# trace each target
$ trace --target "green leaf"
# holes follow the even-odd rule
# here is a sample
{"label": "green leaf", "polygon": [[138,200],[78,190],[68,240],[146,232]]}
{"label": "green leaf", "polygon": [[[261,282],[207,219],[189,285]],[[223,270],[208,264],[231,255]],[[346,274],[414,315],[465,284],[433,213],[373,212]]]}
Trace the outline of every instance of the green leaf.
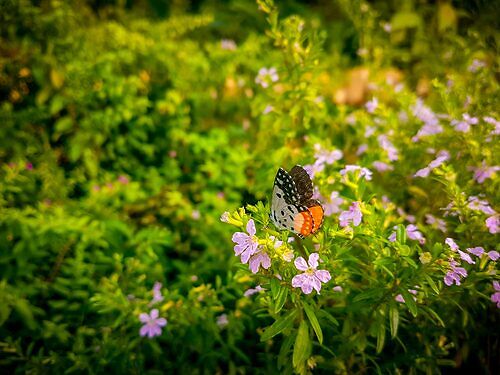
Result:
{"label": "green leaf", "polygon": [[284,330],[288,328],[292,327],[294,319],[295,319],[297,311],[293,309],[289,314],[276,320],[273,324],[264,331],[261,337],[261,341],[266,341],[270,339],[280,333]]}
{"label": "green leaf", "polygon": [[418,14],[413,12],[399,12],[394,15],[391,20],[391,25],[393,30],[398,30],[410,28],[417,28],[421,26],[422,20]]}
{"label": "green leaf", "polygon": [[380,321],[377,328],[377,345],[376,349],[377,353],[380,353],[382,351],[385,341],[385,335],[386,331],[384,322],[382,321]]}
{"label": "green leaf", "polygon": [[323,335],[321,327],[313,309],[306,303],[304,302],[303,304],[304,310],[318,339],[319,343],[322,344],[323,342]]}
{"label": "green leaf", "polygon": [[403,295],[405,302],[406,306],[407,306],[411,313],[414,317],[417,316],[417,306],[413,295],[409,293],[406,289],[400,289],[402,295]]}
{"label": "green leaf", "polygon": [[424,276],[428,284],[431,288],[436,294],[439,294],[439,290],[436,284],[432,278],[429,275],[425,274]]}
{"label": "green leaf", "polygon": [[287,299],[288,295],[288,288],[281,286],[280,287],[277,298],[276,297],[275,308],[275,313],[279,313],[283,307]]}
{"label": "green leaf", "polygon": [[293,333],[285,339],[281,346],[277,361],[279,369],[283,368],[288,361],[289,359],[289,351],[291,350],[293,342],[296,337]]}
{"label": "green leaf", "polygon": [[317,313],[317,314],[320,318],[324,318],[330,321],[333,325],[338,326],[339,326],[339,324],[337,320],[329,313],[324,310],[319,310]]}
{"label": "green leaf", "polygon": [[396,238],[399,243],[404,244],[406,243],[406,227],[405,229],[404,225],[398,225],[397,227],[396,234]]}
{"label": "green leaf", "polygon": [[276,300],[278,296],[278,294],[280,287],[279,280],[274,278],[270,280],[271,288],[271,293],[273,300]]}
{"label": "green leaf", "polygon": [[302,320],[300,324],[294,346],[293,357],[292,359],[294,368],[299,368],[303,367],[305,362],[308,358],[310,354],[311,346],[308,325],[306,321]]}
{"label": "green leaf", "polygon": [[389,314],[390,326],[391,336],[392,338],[396,337],[398,328],[399,320],[399,312],[397,308],[397,306],[391,305],[389,308]]}

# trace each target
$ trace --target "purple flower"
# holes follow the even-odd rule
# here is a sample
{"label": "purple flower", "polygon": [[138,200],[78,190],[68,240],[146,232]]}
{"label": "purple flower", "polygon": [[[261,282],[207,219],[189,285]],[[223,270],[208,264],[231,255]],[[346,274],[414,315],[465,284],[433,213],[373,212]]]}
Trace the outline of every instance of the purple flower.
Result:
{"label": "purple flower", "polygon": [[237,244],[234,246],[235,256],[241,256],[241,263],[246,264],[251,256],[257,252],[259,246],[258,239],[255,235],[256,231],[255,225],[253,219],[250,219],[247,224],[246,229],[248,234],[242,232],[238,232],[234,233],[232,237],[232,241]]}
{"label": "purple flower", "polygon": [[[401,303],[405,303],[404,297],[400,294],[398,294],[395,298],[396,301]],[[414,295],[418,294],[417,293],[417,291],[412,289],[408,289],[408,292]],[[417,301],[416,297],[413,296],[413,298],[416,302]]]}
{"label": "purple flower", "polygon": [[274,106],[270,105],[267,105],[264,109],[262,113],[262,114],[266,115],[273,111],[274,110]]}
{"label": "purple flower", "polygon": [[343,155],[342,151],[338,150],[330,150],[332,151],[322,148],[323,147],[319,144],[315,144],[314,147],[316,151],[315,155],[316,161],[319,164],[332,164],[336,161],[342,159]]}
{"label": "purple flower", "polygon": [[344,169],[340,170],[340,175],[345,176],[348,172],[352,172],[359,171],[359,178],[365,177],[364,178],[369,181],[372,179],[372,172],[368,169],[364,167],[361,167],[357,165],[346,165]]}
{"label": "purple flower", "polygon": [[494,234],[499,233],[500,233],[500,215],[495,215],[490,217],[485,220],[485,223],[490,233]]}
{"label": "purple flower", "polygon": [[414,175],[414,177],[420,177],[424,178],[428,176],[430,174],[431,170],[430,168],[426,167],[417,171]]}
{"label": "purple flower", "polygon": [[361,144],[358,148],[356,152],[356,155],[359,156],[363,154],[367,151],[368,147],[368,145],[366,144]]}
{"label": "purple flower", "polygon": [[450,248],[452,250],[456,252],[459,250],[459,247],[452,238],[447,238],[446,237],[445,242]]}
{"label": "purple flower", "polygon": [[330,273],[326,270],[317,270],[319,255],[318,253],[312,253],[309,258],[307,263],[303,257],[297,258],[294,263],[297,269],[304,272],[293,277],[292,282],[292,286],[296,288],[301,287],[303,294],[310,294],[314,288],[319,295],[321,288],[321,283],[327,283],[331,278]]}
{"label": "purple flower", "polygon": [[152,309],[149,315],[146,313],[141,313],[139,316],[139,320],[144,324],[140,330],[140,336],[145,337],[143,336],[148,336],[148,338],[153,338],[153,337],[161,335],[162,331],[161,327],[165,326],[167,324],[167,320],[163,318],[158,318],[159,314],[158,309]]}
{"label": "purple flower", "polygon": [[485,62],[477,59],[473,59],[473,60],[470,66],[466,69],[470,72],[474,73],[486,66]]}
{"label": "purple flower", "polygon": [[423,100],[419,98],[414,106],[411,107],[414,116],[421,120],[424,124],[423,126],[412,139],[413,143],[414,142],[418,141],[421,137],[431,135],[442,133],[443,129],[439,122],[439,120],[434,112],[428,107],[423,104]]}
{"label": "purple flower", "polygon": [[261,267],[268,270],[271,265],[271,260],[267,253],[262,250],[259,251],[250,257],[249,261],[249,267],[252,273],[257,273],[260,267]]}
{"label": "purple flower", "polygon": [[374,161],[372,164],[373,167],[379,172],[391,171],[395,169],[394,168],[392,165],[379,161]]}
{"label": "purple flower", "polygon": [[425,239],[423,235],[414,224],[410,224],[406,227],[406,231],[408,238],[419,241],[420,244],[424,244],[426,240]]}
{"label": "purple flower", "polygon": [[428,164],[428,166],[422,169],[421,169],[414,174],[414,177],[422,177],[424,178],[428,176],[432,170],[438,167],[442,164],[449,159],[450,155],[447,150],[443,150],[438,153],[436,158]]}
{"label": "purple flower", "polygon": [[449,270],[444,278],[444,282],[447,286],[451,286],[452,284],[461,285],[461,277],[467,277],[467,272],[464,268],[460,267],[457,267],[459,263],[452,259],[450,259],[450,270]]}
{"label": "purple flower", "polygon": [[353,202],[348,211],[344,211],[340,214],[339,219],[341,228],[342,227],[347,227],[351,221],[354,226],[358,226],[361,222],[362,218],[362,213],[360,207],[360,202]]}
{"label": "purple flower", "polygon": [[383,134],[382,134],[377,137],[380,147],[386,151],[388,156],[389,160],[394,161],[398,160],[399,156],[398,155],[398,151],[394,145],[390,142],[387,135]]}
{"label": "purple flower", "polygon": [[500,135],[500,121],[498,121],[494,118],[490,116],[485,116],[487,117],[483,117],[483,121],[489,124],[494,126],[496,128],[489,134],[494,135]]}
{"label": "purple flower", "polygon": [[495,172],[500,170],[500,166],[495,166],[489,167],[485,165],[485,161],[483,161],[481,166],[479,167],[469,167],[468,169],[474,172],[473,178],[479,183],[483,183],[486,179],[491,178],[494,174]]}
{"label": "purple flower", "polygon": [[374,113],[375,109],[378,107],[378,103],[379,103],[377,98],[375,97],[371,100],[365,103],[365,107],[368,113]]}
{"label": "purple flower", "polygon": [[450,125],[454,126],[456,131],[463,132],[469,132],[470,130],[470,126],[478,124],[479,119],[475,117],[471,117],[469,114],[465,113],[462,115],[462,119],[461,121],[457,120],[452,120]]}
{"label": "purple flower", "polygon": [[222,314],[216,318],[216,324],[220,327],[218,328],[223,328],[228,325],[229,321],[228,320],[227,314]]}
{"label": "purple flower", "polygon": [[367,138],[371,137],[375,132],[377,128],[372,126],[367,126],[365,130],[365,132],[364,137]]}
{"label": "purple flower", "polygon": [[257,78],[256,76],[255,82],[265,88],[269,87],[270,82],[274,82],[278,81],[279,77],[276,68],[272,67],[273,68],[261,68],[258,73]]}
{"label": "purple flower", "polygon": [[27,162],[25,165],[26,170],[33,170],[33,164],[31,162]]}
{"label": "purple flower", "polygon": [[249,297],[255,294],[260,293],[260,292],[265,290],[265,288],[263,288],[259,285],[258,284],[255,288],[251,288],[245,291],[244,294],[245,297]]}
{"label": "purple flower", "polygon": [[500,254],[497,251],[493,250],[487,253],[488,256],[491,260],[496,261],[500,258]]}
{"label": "purple flower", "polygon": [[340,286],[338,285],[334,287],[333,288],[332,290],[336,292],[340,292],[339,293],[343,291],[343,288]]}
{"label": "purple flower", "polygon": [[153,287],[153,298],[150,304],[152,304],[163,301],[164,299],[161,292],[162,284],[159,282],[155,282],[155,283]]}
{"label": "purple flower", "polygon": [[445,233],[447,230],[445,221],[442,219],[437,218],[430,214],[427,214],[425,215],[426,219],[426,223]]}
{"label": "purple flower", "polygon": [[466,250],[470,253],[478,257],[482,257],[481,256],[484,252],[484,248],[482,247],[476,247],[472,248],[467,248]]}
{"label": "purple flower", "polygon": [[129,178],[124,175],[120,175],[118,178],[118,182],[119,182],[124,185],[130,184],[129,183]]}
{"label": "purple flower", "polygon": [[468,200],[468,207],[473,210],[480,211],[488,215],[492,215],[496,213],[491,207],[487,201],[486,200],[482,200],[475,196],[471,196]]}
{"label": "purple flower", "polygon": [[340,207],[339,207],[344,201],[345,200],[339,197],[339,193],[337,191],[333,191],[330,196],[329,202],[323,205],[324,211],[325,216],[331,216],[332,214],[340,212]]}
{"label": "purple flower", "polygon": [[458,250],[458,252],[462,260],[463,260],[470,264],[475,264],[475,261],[473,261],[469,254],[466,253],[460,250]]}
{"label": "purple flower", "polygon": [[491,295],[491,300],[492,302],[497,304],[497,308],[500,308],[500,282],[496,281],[493,281],[493,287],[495,291],[495,293]]}

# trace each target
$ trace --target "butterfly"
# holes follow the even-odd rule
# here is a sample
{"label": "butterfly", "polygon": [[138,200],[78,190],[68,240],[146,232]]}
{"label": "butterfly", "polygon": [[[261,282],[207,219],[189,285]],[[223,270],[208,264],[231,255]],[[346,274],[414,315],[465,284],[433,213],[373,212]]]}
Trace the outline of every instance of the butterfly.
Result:
{"label": "butterfly", "polygon": [[320,202],[316,199],[312,199],[313,191],[313,185],[310,177],[303,167],[296,165],[288,172],[281,167],[277,172],[274,182],[271,204],[271,210],[270,217],[275,226],[279,229],[289,230],[302,238],[314,233],[319,229],[323,221],[324,211]]}

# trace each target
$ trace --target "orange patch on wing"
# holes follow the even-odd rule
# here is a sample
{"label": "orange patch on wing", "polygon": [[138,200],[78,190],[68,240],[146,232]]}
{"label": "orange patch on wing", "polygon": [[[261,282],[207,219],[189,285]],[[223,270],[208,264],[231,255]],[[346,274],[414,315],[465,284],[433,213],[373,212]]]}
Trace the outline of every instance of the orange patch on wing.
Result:
{"label": "orange patch on wing", "polygon": [[300,233],[303,237],[307,236],[312,232],[313,228],[313,220],[312,215],[309,211],[305,211],[297,214],[294,219],[294,230],[298,233]]}
{"label": "orange patch on wing", "polygon": [[324,215],[324,211],[322,206],[321,205],[317,205],[315,206],[309,207],[308,209],[313,219],[313,227],[311,231],[311,233],[315,233],[319,228],[321,225],[323,221]]}

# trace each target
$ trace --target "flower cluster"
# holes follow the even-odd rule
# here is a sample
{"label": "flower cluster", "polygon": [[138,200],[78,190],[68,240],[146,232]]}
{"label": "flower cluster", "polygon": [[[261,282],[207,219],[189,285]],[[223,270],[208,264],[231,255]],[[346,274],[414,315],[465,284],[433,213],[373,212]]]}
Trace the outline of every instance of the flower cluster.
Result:
{"label": "flower cluster", "polygon": [[315,154],[315,162],[309,165],[305,165],[304,168],[310,176],[312,178],[318,173],[322,172],[326,165],[330,165],[339,160],[342,159],[343,155],[342,151],[338,150],[329,150],[325,149],[319,144],[314,144]]}
{"label": "flower cluster", "polygon": [[279,79],[278,72],[277,74],[277,69],[273,67],[269,68],[262,67],[259,71],[257,77],[255,78],[255,82],[260,85],[264,88],[268,88],[270,84],[270,83],[277,82]]}
{"label": "flower cluster", "polygon": [[240,257],[242,263],[244,264],[249,263],[249,267],[252,273],[257,273],[260,267],[268,270],[271,265],[271,260],[269,256],[265,251],[263,247],[259,245],[258,239],[256,236],[256,230],[254,220],[250,219],[246,226],[247,233],[239,232],[234,233],[232,237],[232,241],[237,244],[234,247],[235,255]]}
{"label": "flower cluster", "polygon": [[347,227],[351,222],[353,226],[357,226],[361,223],[363,214],[362,214],[360,202],[354,201],[347,211],[342,211],[339,217],[340,225],[342,227]]}

